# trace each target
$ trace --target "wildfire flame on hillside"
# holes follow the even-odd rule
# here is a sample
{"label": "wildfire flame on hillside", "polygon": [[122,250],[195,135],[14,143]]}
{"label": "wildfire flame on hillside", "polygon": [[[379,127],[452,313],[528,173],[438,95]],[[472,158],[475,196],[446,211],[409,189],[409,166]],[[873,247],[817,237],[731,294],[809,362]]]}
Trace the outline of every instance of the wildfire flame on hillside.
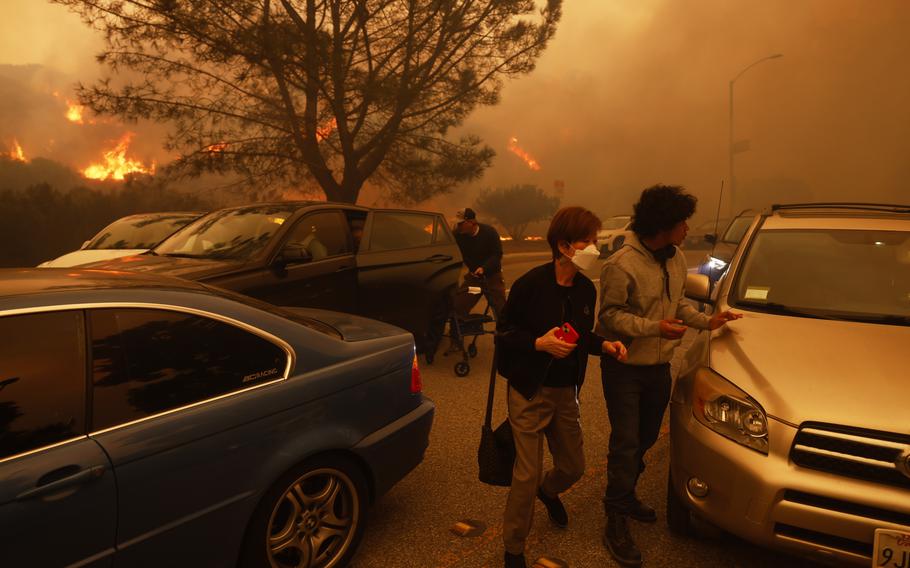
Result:
{"label": "wildfire flame on hillside", "polygon": [[100,180],[112,179],[117,180],[123,180],[128,173],[154,173],[155,167],[154,163],[147,168],[140,161],[127,158],[126,153],[134,133],[128,131],[119,141],[115,148],[104,153],[104,162],[94,164],[84,169],[82,173],[86,178]]}
{"label": "wildfire flame on hillside", "polygon": [[206,147],[205,151],[211,153],[220,153],[225,150],[227,146],[227,142],[218,142],[220,143],[213,144]]}
{"label": "wildfire flame on hillside", "polygon": [[17,161],[25,162],[26,160],[24,153],[22,148],[16,139],[13,139],[12,144],[11,150],[6,155],[11,159]]}
{"label": "wildfire flame on hillside", "polygon": [[519,146],[517,137],[510,137],[507,149],[525,162],[529,169],[535,171],[539,171],[541,167],[538,162]]}
{"label": "wildfire flame on hillside", "polygon": [[65,116],[71,122],[78,124],[84,124],[83,119],[84,106],[73,103],[66,99],[67,109]]}

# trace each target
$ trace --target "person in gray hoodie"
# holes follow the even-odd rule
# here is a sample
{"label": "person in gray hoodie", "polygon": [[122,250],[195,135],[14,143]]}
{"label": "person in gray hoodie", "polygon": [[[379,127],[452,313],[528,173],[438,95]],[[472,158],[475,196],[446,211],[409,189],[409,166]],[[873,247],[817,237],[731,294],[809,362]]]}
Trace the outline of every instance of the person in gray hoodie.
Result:
{"label": "person in gray hoodie", "polygon": [[624,566],[639,566],[642,560],[640,552],[631,535],[627,521],[628,517],[643,522],[655,522],[655,510],[638,500],[635,493],[637,481],[644,469],[643,455],[656,441],[671,389],[670,360],[687,328],[716,329],[742,315],[726,311],[709,317],[683,301],[687,268],[684,256],[678,248],[685,238],[688,228],[687,221],[695,212],[696,198],[677,186],[657,185],[644,190],[635,206],[631,228],[633,233],[619,250],[603,264],[600,281],[600,305],[596,332],[607,339],[622,341],[628,348],[628,357],[624,363],[608,357],[601,360],[602,381],[611,427],[607,471],[607,486],[604,499],[607,523],[603,541],[616,561]]}

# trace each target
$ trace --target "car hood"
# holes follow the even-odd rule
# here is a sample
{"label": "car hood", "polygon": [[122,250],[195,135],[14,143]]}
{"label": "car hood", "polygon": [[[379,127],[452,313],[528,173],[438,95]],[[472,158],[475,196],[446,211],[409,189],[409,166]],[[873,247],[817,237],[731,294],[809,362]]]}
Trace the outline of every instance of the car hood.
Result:
{"label": "car hood", "polygon": [[744,317],[714,332],[710,348],[710,367],[745,391],[762,405],[768,414],[794,424],[815,421],[890,431],[903,422],[906,412],[906,360],[902,357],[910,343],[910,327],[815,319],[742,311]]}
{"label": "car hood", "polygon": [[345,341],[360,341],[400,335],[411,335],[406,330],[386,323],[368,318],[347,313],[311,308],[281,307],[286,311],[308,318],[320,321],[336,329],[342,336]]}
{"label": "car hood", "polygon": [[70,252],[55,259],[44,262],[38,266],[44,268],[71,267],[108,260],[120,257],[140,254],[146,252],[147,249],[90,249]]}
{"label": "car hood", "polygon": [[106,262],[92,264],[91,268],[111,270],[148,273],[194,280],[201,280],[237,270],[243,264],[235,262],[206,259],[159,256],[148,254],[142,254],[117,258]]}

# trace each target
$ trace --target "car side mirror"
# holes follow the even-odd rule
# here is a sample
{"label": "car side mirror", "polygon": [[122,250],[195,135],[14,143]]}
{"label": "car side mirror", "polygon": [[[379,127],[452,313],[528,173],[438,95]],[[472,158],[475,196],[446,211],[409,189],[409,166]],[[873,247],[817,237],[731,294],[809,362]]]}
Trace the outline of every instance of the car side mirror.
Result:
{"label": "car side mirror", "polygon": [[703,274],[687,274],[685,285],[685,296],[690,299],[708,304],[714,304],[710,297],[711,285],[709,277]]}
{"label": "car side mirror", "polygon": [[300,264],[309,262],[312,260],[312,256],[305,246],[297,244],[287,244],[277,257],[276,262],[281,265],[296,264]]}
{"label": "car side mirror", "polygon": [[711,244],[716,244],[717,240],[717,235],[713,233],[709,233],[704,235],[704,240]]}

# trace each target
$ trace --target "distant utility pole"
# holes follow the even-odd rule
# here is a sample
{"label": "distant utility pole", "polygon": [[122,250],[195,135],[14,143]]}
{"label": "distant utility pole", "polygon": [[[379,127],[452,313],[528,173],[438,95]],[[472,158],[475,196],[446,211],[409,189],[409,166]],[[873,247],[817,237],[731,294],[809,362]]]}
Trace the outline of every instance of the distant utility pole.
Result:
{"label": "distant utility pole", "polygon": [[737,195],[736,190],[736,183],[734,173],[734,156],[736,153],[743,152],[749,149],[748,141],[742,141],[738,143],[734,143],[734,84],[742,75],[755,66],[765,61],[782,57],[784,55],[779,53],[761,58],[748,65],[729,81],[729,196],[728,200],[729,206],[730,216],[736,215],[736,211],[733,209]]}

